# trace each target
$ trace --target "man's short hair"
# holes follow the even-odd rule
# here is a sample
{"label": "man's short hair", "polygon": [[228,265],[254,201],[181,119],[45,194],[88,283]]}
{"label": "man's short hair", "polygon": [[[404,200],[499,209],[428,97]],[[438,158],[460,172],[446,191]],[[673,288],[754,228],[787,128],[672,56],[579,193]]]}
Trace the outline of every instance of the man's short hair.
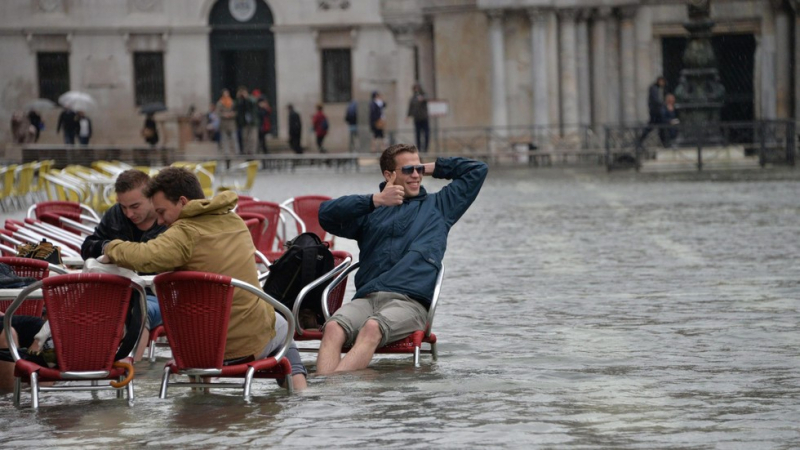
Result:
{"label": "man's short hair", "polygon": [[392,171],[396,169],[395,164],[395,158],[398,154],[405,153],[418,153],[418,150],[416,146],[408,144],[395,144],[385,149],[380,158],[380,164],[381,172],[386,171]]}
{"label": "man's short hair", "polygon": [[114,185],[115,192],[118,194],[128,192],[138,188],[146,186],[150,179],[149,175],[137,169],[129,169],[119,174]]}
{"label": "man's short hair", "polygon": [[195,174],[182,167],[168,167],[160,170],[156,176],[151,179],[145,190],[145,194],[148,198],[152,198],[157,192],[162,192],[165,197],[173,203],[177,203],[181,196],[185,197],[190,200],[203,199],[205,198],[204,192],[198,179]]}

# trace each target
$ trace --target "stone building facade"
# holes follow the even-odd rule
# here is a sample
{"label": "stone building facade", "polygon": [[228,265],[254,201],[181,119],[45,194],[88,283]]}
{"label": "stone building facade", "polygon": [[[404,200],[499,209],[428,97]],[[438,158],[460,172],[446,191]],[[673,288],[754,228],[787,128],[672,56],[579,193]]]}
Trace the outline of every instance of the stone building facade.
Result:
{"label": "stone building facade", "polygon": [[[676,85],[687,18],[686,1],[616,0],[5,0],[0,4],[0,119],[8,124],[12,113],[33,98],[56,95],[66,89],[86,91],[96,99],[94,144],[140,143],[141,116],[137,114],[138,104],[162,100],[170,110],[161,117],[167,129],[192,106],[204,111],[222,88],[244,84],[267,93],[272,105],[279,138],[286,138],[286,106],[291,103],[302,115],[307,131],[315,104],[323,103],[332,125],[327,147],[337,151],[347,148],[348,134],[343,119],[349,100],[366,101],[372,91],[381,91],[388,103],[387,117],[390,128],[410,128],[405,116],[412,83],[419,81],[431,97],[447,101],[448,113],[437,119],[437,127],[491,127],[538,126],[566,136],[581,127],[597,131],[605,124],[647,121],[647,91],[657,75],[665,74],[671,87]],[[794,118],[800,109],[800,21],[798,0],[713,0],[711,6],[715,44],[731,101],[726,120]],[[54,133],[57,111],[44,112],[47,127],[40,142],[61,142]],[[0,127],[0,142],[9,142],[9,128]],[[305,145],[313,147],[310,133],[304,132]]]}

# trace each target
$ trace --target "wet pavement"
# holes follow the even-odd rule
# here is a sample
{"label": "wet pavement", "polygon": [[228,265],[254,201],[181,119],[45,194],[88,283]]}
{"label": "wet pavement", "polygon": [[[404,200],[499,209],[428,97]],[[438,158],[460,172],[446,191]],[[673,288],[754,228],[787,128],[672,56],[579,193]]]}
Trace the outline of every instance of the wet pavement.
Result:
{"label": "wet pavement", "polygon": [[[201,395],[174,388],[166,400],[157,399],[159,377],[168,353],[160,353],[158,363],[137,365],[137,401],[133,407],[107,393],[44,394],[39,411],[13,408],[10,395],[0,396],[0,437],[5,448],[34,447],[182,446],[223,447],[232,446],[462,448],[800,448],[800,189],[800,171],[779,169],[763,171],[667,174],[610,173],[594,169],[492,170],[479,198],[452,231],[446,261],[448,270],[434,327],[440,342],[440,360],[414,369],[408,357],[379,357],[368,370],[339,376],[309,378],[309,390],[290,396],[269,381],[257,381],[250,403],[227,391]],[[375,192],[380,177],[366,169],[359,173],[261,173],[253,193],[264,200],[280,201],[292,195],[318,193],[332,195]],[[428,190],[438,190],[442,181],[425,179]],[[355,252],[354,244],[340,240],[339,247]],[[303,355],[313,374],[313,355]]]}

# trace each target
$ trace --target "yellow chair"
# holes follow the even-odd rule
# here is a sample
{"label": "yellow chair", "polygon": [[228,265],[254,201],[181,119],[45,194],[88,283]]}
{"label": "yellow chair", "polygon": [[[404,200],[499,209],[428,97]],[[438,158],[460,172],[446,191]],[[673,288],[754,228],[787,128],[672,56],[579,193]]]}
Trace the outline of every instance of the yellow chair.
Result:
{"label": "yellow chair", "polygon": [[2,199],[3,210],[8,211],[7,207],[13,208],[15,207],[13,195],[17,165],[13,164],[6,167],[2,177],[3,181],[2,192],[0,196]]}
{"label": "yellow chair", "polygon": [[249,195],[252,189],[258,173],[259,163],[255,159],[238,165],[233,168],[231,172],[238,171],[244,171],[246,175],[245,184],[240,184],[235,181],[231,184],[223,184],[217,188],[217,192],[229,190],[233,190],[239,194]]}
{"label": "yellow chair", "polygon": [[193,170],[198,179],[203,190],[204,194],[207,198],[213,197],[214,193],[213,185],[214,183],[214,175],[205,170],[202,166],[198,165]]}
{"label": "yellow chair", "polygon": [[16,182],[13,187],[11,195],[16,201],[18,206],[27,206],[30,200],[36,163],[32,162],[30,163],[26,163],[16,168]]}

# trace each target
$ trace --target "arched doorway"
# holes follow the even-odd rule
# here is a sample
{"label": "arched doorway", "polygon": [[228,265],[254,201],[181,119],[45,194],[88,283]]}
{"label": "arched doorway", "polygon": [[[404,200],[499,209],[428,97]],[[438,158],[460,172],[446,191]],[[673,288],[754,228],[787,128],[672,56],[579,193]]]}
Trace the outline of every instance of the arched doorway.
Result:
{"label": "arched doorway", "polygon": [[272,133],[277,135],[276,90],[274,36],[270,28],[273,23],[273,17],[269,8],[263,0],[218,0],[214,5],[209,15],[209,24],[212,29],[210,36],[211,84],[211,99],[218,99],[223,88],[227,88],[234,97],[238,86],[246,86],[248,90],[258,89],[265,95],[273,109],[272,118]]}

